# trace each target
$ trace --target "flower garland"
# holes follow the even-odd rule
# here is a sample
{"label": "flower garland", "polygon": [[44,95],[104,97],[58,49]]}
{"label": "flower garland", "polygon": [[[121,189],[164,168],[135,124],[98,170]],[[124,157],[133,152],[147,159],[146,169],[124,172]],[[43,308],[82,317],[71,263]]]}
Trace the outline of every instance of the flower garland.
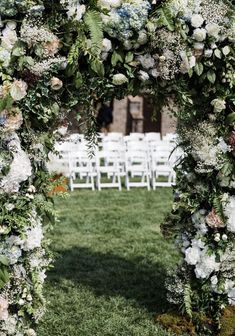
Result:
{"label": "flower garland", "polygon": [[49,176],[45,167],[45,163],[56,139],[61,138],[60,129],[69,112],[83,105],[86,112],[82,116],[87,124],[87,135],[93,140],[95,127],[93,110],[97,99],[115,96],[120,99],[126,94],[146,93],[155,103],[171,97],[179,107],[173,111],[178,118],[180,143],[185,152],[179,170],[173,210],[163,226],[163,232],[174,235],[182,253],[182,263],[167,285],[169,301],[182,307],[197,325],[198,332],[209,334],[201,328],[200,317],[205,315],[215,321],[214,332],[220,328],[219,320],[222,309],[229,304],[235,305],[235,275],[234,271],[235,255],[235,217],[235,174],[234,155],[235,147],[234,76],[235,54],[235,17],[232,5],[221,0],[166,0],[157,5],[145,0],[100,0],[94,1],[62,0],[58,1],[39,0],[3,1],[0,10],[0,132],[1,143],[0,166],[0,199],[2,212],[0,230],[0,335],[32,336],[36,335],[34,327],[45,311],[45,300],[43,296],[43,284],[46,271],[51,262],[46,232],[49,225],[47,220],[55,214],[50,199]]}

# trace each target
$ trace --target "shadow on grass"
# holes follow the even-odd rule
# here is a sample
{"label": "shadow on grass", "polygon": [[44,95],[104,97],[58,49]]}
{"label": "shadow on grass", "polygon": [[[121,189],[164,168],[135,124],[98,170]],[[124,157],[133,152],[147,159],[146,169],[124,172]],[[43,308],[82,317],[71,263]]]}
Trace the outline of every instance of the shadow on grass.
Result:
{"label": "shadow on grass", "polygon": [[164,262],[154,263],[150,262],[143,257],[137,257],[127,260],[115,254],[104,254],[99,252],[95,252],[87,248],[75,247],[74,248],[60,252],[60,256],[57,260],[54,268],[49,274],[49,282],[53,285],[59,285],[61,279],[72,280],[75,286],[82,285],[90,289],[98,296],[105,296],[109,297],[120,296],[133,301],[147,309],[150,312],[159,313],[169,309],[166,299],[164,284],[166,276],[166,271],[164,266]]}

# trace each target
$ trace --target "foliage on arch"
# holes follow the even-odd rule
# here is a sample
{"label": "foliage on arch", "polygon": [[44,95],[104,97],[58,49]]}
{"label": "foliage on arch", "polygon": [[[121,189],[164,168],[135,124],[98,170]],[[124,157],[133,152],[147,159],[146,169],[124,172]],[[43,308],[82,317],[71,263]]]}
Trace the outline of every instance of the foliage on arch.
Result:
{"label": "foliage on arch", "polygon": [[[29,0],[1,0],[0,13],[1,18],[0,65],[0,137],[1,141],[0,164],[0,192],[1,214],[0,237],[0,335],[36,335],[32,325],[40,319],[45,310],[45,300],[43,296],[43,285],[46,269],[50,266],[51,260],[46,234],[54,214],[53,205],[49,196],[50,188],[50,178],[46,170],[45,163],[56,139],[61,139],[60,128],[65,123],[68,112],[82,106],[88,129],[88,135],[92,138],[95,125],[93,109],[95,103],[99,98],[122,97],[128,94],[147,94],[159,103],[171,97],[179,107],[173,111],[179,119],[180,144],[185,151],[178,174],[173,210],[163,227],[164,234],[175,236],[182,254],[182,263],[167,285],[169,301],[181,307],[189,317],[206,316],[215,320],[215,329],[219,328],[220,313],[224,306],[235,303],[235,239],[235,167],[234,163],[235,141],[235,114],[234,110],[235,18],[232,5],[228,2],[216,0],[174,0],[160,1],[155,5],[146,0]],[[202,330],[198,322],[198,331],[207,335],[216,331]]]}

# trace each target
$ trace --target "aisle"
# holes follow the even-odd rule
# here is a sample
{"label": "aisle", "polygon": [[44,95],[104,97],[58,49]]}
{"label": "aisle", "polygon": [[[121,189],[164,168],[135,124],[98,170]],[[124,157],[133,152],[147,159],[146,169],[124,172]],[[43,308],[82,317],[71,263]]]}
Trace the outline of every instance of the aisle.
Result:
{"label": "aisle", "polygon": [[47,283],[47,294],[50,301],[46,318],[39,328],[37,336],[165,336],[169,335],[153,322],[154,313],[163,311],[167,306],[163,284],[165,278],[166,268],[172,266],[177,259],[172,246],[163,239],[160,233],[160,224],[171,205],[171,189],[161,189],[155,192],[149,192],[137,189],[129,192],[107,191],[98,192],[86,191],[80,191],[73,193],[71,197],[65,200],[56,200],[56,205],[59,212],[60,222],[56,226],[52,239],[52,246],[58,258],[54,269],[50,272]]}

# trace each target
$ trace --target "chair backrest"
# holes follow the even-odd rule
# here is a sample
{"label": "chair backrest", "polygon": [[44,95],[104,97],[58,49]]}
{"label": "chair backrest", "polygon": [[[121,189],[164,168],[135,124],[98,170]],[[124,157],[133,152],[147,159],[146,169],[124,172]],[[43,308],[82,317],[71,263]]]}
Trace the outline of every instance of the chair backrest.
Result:
{"label": "chair backrest", "polygon": [[145,133],[145,135],[144,139],[149,142],[150,141],[160,141],[161,139],[161,134],[157,132],[147,132],[149,133]]}
{"label": "chair backrest", "polygon": [[134,132],[129,134],[129,138],[135,140],[143,140],[144,138],[144,134],[142,133]]}
{"label": "chair backrest", "polygon": [[107,133],[103,138],[103,141],[122,141],[123,139],[123,134],[118,132],[109,132],[111,133]]}
{"label": "chair backrest", "polygon": [[126,147],[127,151],[133,150],[138,151],[146,152],[147,154],[148,150],[148,144],[144,141],[132,140],[134,141],[129,141],[127,142]]}
{"label": "chair backrest", "polygon": [[76,133],[71,134],[68,138],[69,141],[76,143],[78,143],[84,140],[85,139],[84,134]]}
{"label": "chair backrest", "polygon": [[176,142],[176,141],[178,137],[179,136],[175,133],[167,133],[164,137],[163,135],[163,140],[166,141],[172,142]]}

